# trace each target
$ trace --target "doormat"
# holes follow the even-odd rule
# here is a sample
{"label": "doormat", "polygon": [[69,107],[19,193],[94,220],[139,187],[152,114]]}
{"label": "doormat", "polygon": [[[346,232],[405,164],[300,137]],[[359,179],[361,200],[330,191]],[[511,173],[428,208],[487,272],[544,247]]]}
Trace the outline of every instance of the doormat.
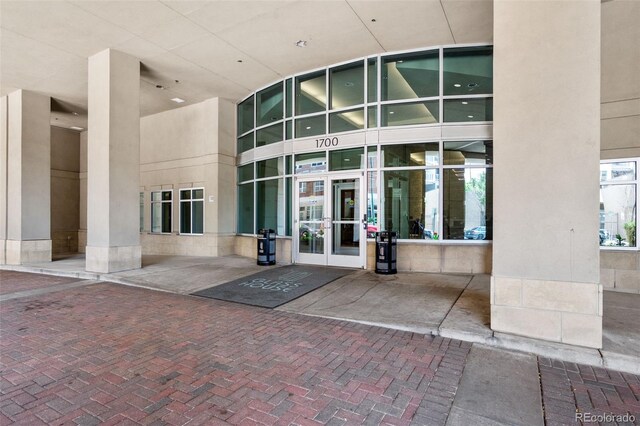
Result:
{"label": "doormat", "polygon": [[275,268],[193,293],[191,295],[269,308],[274,308],[291,301],[346,275],[355,271],[353,270],[329,267],[315,266],[291,265]]}

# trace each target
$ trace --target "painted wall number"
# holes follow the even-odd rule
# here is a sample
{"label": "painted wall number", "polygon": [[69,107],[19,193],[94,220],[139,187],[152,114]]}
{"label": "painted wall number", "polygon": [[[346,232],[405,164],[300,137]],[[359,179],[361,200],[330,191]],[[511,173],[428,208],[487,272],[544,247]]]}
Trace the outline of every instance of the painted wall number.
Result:
{"label": "painted wall number", "polygon": [[324,138],[316,139],[316,146],[317,148],[337,146],[339,144],[339,140],[336,136],[332,138]]}

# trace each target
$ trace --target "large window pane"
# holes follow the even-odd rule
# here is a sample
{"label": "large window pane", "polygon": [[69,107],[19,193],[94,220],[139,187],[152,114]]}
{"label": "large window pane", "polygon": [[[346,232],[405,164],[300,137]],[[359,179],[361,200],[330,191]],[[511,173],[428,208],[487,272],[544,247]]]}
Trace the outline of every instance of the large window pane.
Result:
{"label": "large window pane", "polygon": [[290,236],[292,235],[292,185],[293,179],[289,177],[285,179],[286,202],[285,215],[286,219],[285,220],[285,235]]}
{"label": "large window pane", "polygon": [[367,74],[368,83],[367,96],[367,102],[377,102],[377,83],[378,85],[377,76],[377,59],[375,58],[368,59]]}
{"label": "large window pane", "polygon": [[378,190],[377,172],[368,172],[366,185],[367,187],[367,205],[366,209],[367,219],[367,238],[375,238],[375,233],[380,230],[378,223],[378,198],[377,194]]}
{"label": "large window pane", "polygon": [[364,127],[364,112],[362,108],[357,110],[348,111],[330,114],[329,119],[329,133],[335,133],[363,129]]}
{"label": "large window pane", "polygon": [[276,158],[270,159],[256,162],[256,177],[259,178],[273,177],[278,176],[283,174],[283,157],[278,157]]}
{"label": "large window pane", "polygon": [[283,140],[283,125],[284,124],[280,123],[275,125],[264,128],[256,131],[256,147],[262,146],[281,141]]}
{"label": "large window pane", "polygon": [[286,107],[285,105],[286,112],[286,116],[287,118],[292,116],[293,106],[292,80],[293,79],[287,79],[286,82],[285,87]]}
{"label": "large window pane", "polygon": [[295,120],[295,137],[298,138],[307,137],[317,135],[326,134],[326,129],[325,114],[322,115]]}
{"label": "large window pane", "polygon": [[323,111],[326,109],[326,103],[327,99],[326,90],[326,75],[325,70],[302,76],[296,78],[296,114],[299,115]]}
{"label": "large window pane", "polygon": [[[601,185],[600,190],[600,245],[607,246],[619,246],[636,247],[636,184],[630,184],[628,185]],[[609,164],[603,164],[604,167]]]}
{"label": "large window pane", "polygon": [[256,182],[256,232],[260,229],[266,228],[275,230],[278,235],[285,235],[285,203],[284,184],[283,179],[274,179],[272,180],[262,181]]}
{"label": "large window pane", "polygon": [[238,166],[238,182],[241,182],[253,179],[254,176],[253,163],[242,166]]}
{"label": "large window pane", "polygon": [[471,240],[492,240],[492,168],[455,168],[443,170],[443,230],[444,238],[458,240],[466,239]]}
{"label": "large window pane", "polygon": [[329,152],[330,166],[330,171],[350,170],[357,169],[364,169],[364,148],[360,147],[360,148],[347,149],[343,150],[331,151]]}
{"label": "large window pane", "polygon": [[493,98],[467,98],[465,99],[451,99],[443,101],[443,108],[444,122],[462,122],[485,121],[493,121],[492,109],[493,105]]}
{"label": "large window pane", "polygon": [[439,54],[438,50],[432,51],[390,56],[382,58],[381,101],[389,100],[412,99],[426,97],[439,96]]}
{"label": "large window pane", "polygon": [[254,127],[254,97],[252,96],[238,105],[237,114],[237,134],[240,135],[245,133],[250,130]]}
{"label": "large window pane", "polygon": [[489,94],[493,92],[492,79],[493,72],[492,63],[492,47],[467,47],[463,48],[453,48],[444,50],[444,61],[443,70],[444,78],[443,82],[444,86],[444,95],[485,94]]}
{"label": "large window pane", "polygon": [[384,204],[384,214],[386,229],[398,232],[398,237],[404,239],[431,239],[437,227],[437,216],[439,199],[437,170],[430,171],[430,180],[426,181],[427,173],[423,168],[419,170],[410,170],[388,171],[383,172]]}
{"label": "large window pane", "polygon": [[444,165],[476,165],[493,164],[493,145],[491,141],[464,141],[462,142],[444,142],[443,159]]}
{"label": "large window pane", "polygon": [[274,122],[283,119],[283,83],[279,82],[261,91],[256,93],[256,127]]}
{"label": "large window pane", "polygon": [[361,61],[337,67],[330,70],[330,92],[331,96],[330,109],[335,109],[348,107],[354,105],[359,105],[364,103],[364,63]]}
{"label": "large window pane", "polygon": [[237,143],[237,150],[238,154],[254,148],[254,133],[252,132],[242,137],[238,138]]}
{"label": "large window pane", "polygon": [[310,173],[323,172],[327,170],[326,157],[325,152],[316,152],[312,153],[299,154],[295,155],[295,174],[305,174]]}
{"label": "large window pane", "polygon": [[204,216],[204,205],[203,201],[193,201],[192,206],[192,234],[203,234]]}
{"label": "large window pane", "polygon": [[250,183],[246,184],[238,185],[238,233],[253,233],[254,229],[253,227],[254,211],[254,183]]}
{"label": "large window pane", "polygon": [[431,124],[439,122],[439,101],[428,101],[424,102],[401,104],[394,104],[382,105],[381,118],[381,127],[392,126],[403,126],[408,125]]}
{"label": "large window pane", "polygon": [[191,234],[191,202],[180,202],[180,234]]}
{"label": "large window pane", "polygon": [[632,181],[636,179],[636,162],[615,162],[613,163],[600,163],[600,181]]}
{"label": "large window pane", "polygon": [[423,166],[428,165],[437,165],[439,157],[439,148],[438,143],[424,143],[420,144],[409,144],[387,145],[382,147],[382,163],[383,167]]}

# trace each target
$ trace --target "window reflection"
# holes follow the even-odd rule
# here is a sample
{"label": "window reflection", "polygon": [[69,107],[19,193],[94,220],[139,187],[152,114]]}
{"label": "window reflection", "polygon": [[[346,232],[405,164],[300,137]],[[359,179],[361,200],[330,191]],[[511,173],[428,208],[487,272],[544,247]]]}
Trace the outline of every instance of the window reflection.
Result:
{"label": "window reflection", "polygon": [[465,98],[463,99],[447,99],[443,101],[443,108],[444,122],[463,122],[486,121],[493,121],[493,98]]}
{"label": "window reflection", "polygon": [[454,168],[452,169],[444,169],[443,174],[443,233],[445,239],[492,240],[492,168]]}
{"label": "window reflection", "polygon": [[427,101],[425,102],[381,105],[381,127],[392,126],[401,126],[427,124],[433,124],[439,121],[439,101]]}
{"label": "window reflection", "polygon": [[444,142],[443,157],[443,161],[444,165],[475,165],[492,164],[493,160],[493,145],[491,141],[466,141],[462,142]]}

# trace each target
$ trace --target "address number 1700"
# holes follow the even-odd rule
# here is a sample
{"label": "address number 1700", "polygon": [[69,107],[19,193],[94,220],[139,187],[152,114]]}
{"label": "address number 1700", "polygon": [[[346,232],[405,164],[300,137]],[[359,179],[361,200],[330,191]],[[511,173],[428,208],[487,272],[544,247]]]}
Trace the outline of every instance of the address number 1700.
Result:
{"label": "address number 1700", "polygon": [[317,148],[337,146],[339,143],[339,141],[337,137],[333,137],[331,138],[324,138],[316,139],[316,146]]}

